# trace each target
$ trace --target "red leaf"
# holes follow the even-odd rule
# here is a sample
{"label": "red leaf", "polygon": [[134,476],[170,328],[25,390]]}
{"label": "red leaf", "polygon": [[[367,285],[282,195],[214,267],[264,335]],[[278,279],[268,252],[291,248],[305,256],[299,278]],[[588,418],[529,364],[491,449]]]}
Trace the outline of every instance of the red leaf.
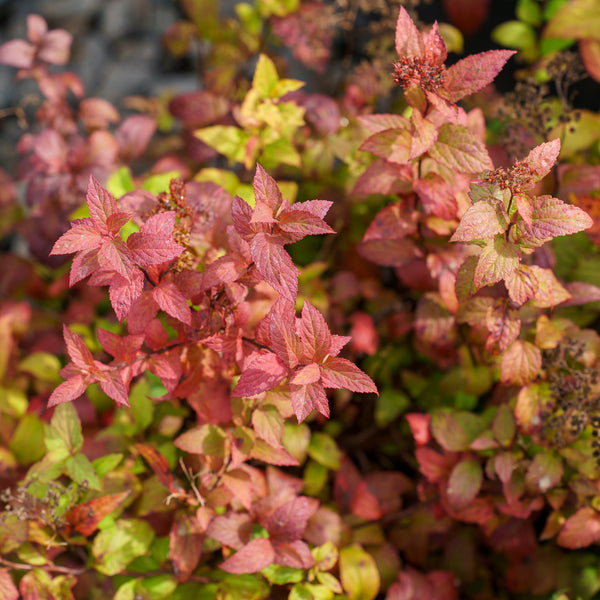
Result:
{"label": "red leaf", "polygon": [[116,202],[112,195],[95,179],[93,175],[90,175],[86,196],[87,202],[92,220],[101,231],[101,225],[106,226],[107,218],[117,211]]}
{"label": "red leaf", "polygon": [[207,529],[207,536],[216,540],[225,546],[239,550],[248,542],[252,531],[252,520],[249,514],[229,512],[225,515],[217,516],[211,521]]}
{"label": "red leaf", "polygon": [[368,488],[366,481],[361,481],[356,488],[353,495],[350,507],[352,514],[363,519],[370,520],[377,520],[383,516],[383,512],[380,506],[377,498]]}
{"label": "red leaf", "polygon": [[66,325],[63,325],[63,335],[69,356],[73,364],[79,369],[83,371],[96,371],[97,369],[94,364],[93,356],[81,338],[70,330]]}
{"label": "red leaf", "polygon": [[106,495],[75,506],[67,513],[65,517],[68,524],[77,532],[86,537],[91,535],[98,527],[98,523],[105,517],[114,511],[130,493],[130,491],[125,491],[119,493]]}
{"label": "red leaf", "polygon": [[297,332],[301,340],[304,355],[311,360],[319,363],[325,359],[329,353],[332,342],[331,334],[323,316],[310,302],[305,301],[303,305],[301,317],[297,325]]}
{"label": "red leaf", "polygon": [[273,542],[287,543],[301,538],[304,532],[309,518],[315,513],[319,506],[318,500],[306,497],[299,497],[281,505],[264,520],[260,522],[268,531]]}
{"label": "red leaf", "polygon": [[184,248],[175,242],[172,235],[176,214],[172,211],[152,215],[141,227],[139,232],[131,234],[126,242],[135,263],[145,266],[159,264],[174,259],[182,253]]}
{"label": "red leaf", "polygon": [[517,51],[509,50],[493,50],[469,56],[459,61],[447,69],[444,84],[444,89],[449,92],[451,101],[456,102],[464,97],[480,90],[492,82],[508,60]]}
{"label": "red leaf", "polygon": [[600,540],[600,516],[592,507],[582,507],[575,514],[568,518],[558,536],[557,542],[560,546],[571,549],[576,549],[586,547],[599,540]]}
{"label": "red leaf", "polygon": [[181,293],[175,284],[170,281],[161,281],[159,285],[155,287],[152,291],[153,298],[161,309],[176,319],[188,325],[191,325],[192,313],[186,299]]}
{"label": "red leaf", "polygon": [[138,443],[134,445],[136,449],[146,461],[153,470],[161,484],[166,487],[170,493],[175,494],[183,491],[183,489],[176,480],[170,467],[164,455],[162,454],[152,446],[146,444]]}
{"label": "red leaf", "polygon": [[[143,272],[136,268],[131,271],[129,279],[116,274],[111,280],[109,288],[109,295],[112,307],[120,323],[129,315],[135,301],[139,298],[142,293],[145,278]],[[157,312],[155,308],[154,314]]]}
{"label": "red leaf", "polygon": [[305,420],[314,408],[325,417],[329,417],[329,407],[323,386],[319,382],[306,385],[298,386],[290,384],[291,398],[292,406],[299,423]]}
{"label": "red leaf", "polygon": [[286,368],[275,354],[268,352],[257,356],[243,371],[232,393],[233,397],[246,397],[253,396],[272,389],[278,386],[287,376],[288,372]]}
{"label": "red leaf", "polygon": [[274,546],[276,553],[276,564],[299,569],[308,569],[315,565],[314,558],[307,544],[301,540],[296,540],[286,543],[280,543],[274,542]]}
{"label": "red leaf", "polygon": [[260,164],[257,164],[256,170],[253,182],[253,187],[255,194],[255,198],[257,202],[263,202],[272,209],[272,213],[276,213],[280,206],[283,200],[281,192],[275,180],[264,170]]}
{"label": "red leaf", "polygon": [[235,574],[257,573],[269,566],[275,562],[276,555],[271,541],[265,538],[257,538],[251,541],[220,565],[220,568],[230,573]]}
{"label": "red leaf", "polygon": [[102,241],[102,234],[91,219],[78,219],[71,222],[71,229],[65,232],[55,243],[50,253],[51,255],[60,254],[68,254],[98,247]]}
{"label": "red leaf", "polygon": [[134,268],[133,257],[128,247],[119,236],[111,238],[105,237],[101,246],[98,252],[97,258],[100,268],[109,271],[114,271],[123,277],[129,279]]}
{"label": "red leaf", "polygon": [[431,417],[429,414],[413,413],[408,413],[404,415],[408,423],[417,446],[422,446],[427,444],[431,437],[429,427]]}
{"label": "red leaf", "polygon": [[178,511],[175,516],[169,535],[169,556],[173,565],[173,570],[177,578],[177,582],[183,582],[188,579],[197,566],[201,556],[203,540],[204,536],[197,518]]}
{"label": "red leaf", "polygon": [[357,392],[378,394],[377,388],[371,378],[362,371],[354,364],[346,359],[335,357],[330,357],[321,366],[321,373],[323,386],[327,388],[342,388]]}
{"label": "red leaf", "polygon": [[[350,337],[352,341],[352,349],[356,352],[360,352],[371,355],[377,352],[379,341],[377,332],[373,318],[367,313],[357,311],[352,314],[350,318],[352,325],[350,332]],[[337,353],[330,352],[334,357]]]}
{"label": "red leaf", "polygon": [[324,220],[299,206],[307,203],[298,203],[283,212],[280,217],[279,228],[285,232],[286,243],[297,241],[302,239],[308,235],[336,233]]}
{"label": "red leaf", "polygon": [[298,283],[297,279],[299,271],[294,265],[290,256],[283,247],[283,240],[271,236],[259,231],[253,238],[250,246],[252,258],[259,272],[268,284],[284,297],[293,302],[297,299]]}
{"label": "red leaf", "polygon": [[302,346],[295,329],[296,318],[293,304],[286,299],[280,298],[273,306],[269,314],[269,330],[271,347],[283,362],[290,368],[294,368],[298,363],[302,356]]}
{"label": "red leaf", "polygon": [[414,185],[414,191],[418,194],[424,209],[427,214],[433,214],[445,220],[451,220],[455,219],[458,206],[455,193],[450,185],[441,176],[436,173],[429,173],[425,176],[417,180]]}

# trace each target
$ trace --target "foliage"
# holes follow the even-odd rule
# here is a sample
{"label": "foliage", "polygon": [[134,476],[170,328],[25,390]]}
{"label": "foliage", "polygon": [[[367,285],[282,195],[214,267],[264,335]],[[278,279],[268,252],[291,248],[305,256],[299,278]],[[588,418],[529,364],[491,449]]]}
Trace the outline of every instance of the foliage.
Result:
{"label": "foliage", "polygon": [[[9,600],[252,598],[328,599],[593,598],[600,590],[594,545],[600,541],[600,386],[598,369],[600,130],[597,113],[575,105],[569,90],[585,72],[598,81],[596,4],[582,0],[517,2],[516,19],[497,26],[493,39],[512,49],[481,52],[449,63],[447,46],[461,34],[445,23],[426,28],[416,20],[415,1],[399,9],[394,31],[368,30],[365,60],[343,60],[344,78],[336,89],[314,91],[285,73],[298,61],[320,73],[336,68],[334,34],[352,36],[347,25],[371,9],[386,23],[386,7],[275,0],[236,5],[236,18],[220,19],[213,0],[180,0],[184,18],[165,32],[165,48],[179,57],[200,46],[202,90],[157,99],[129,98],[138,113],[126,117],[102,98],[88,98],[78,77],[66,69],[72,36],[32,14],[27,18],[27,39],[0,45],[0,61],[36,83],[42,97],[31,128],[19,140],[17,173],[0,172],[0,230],[7,240],[0,280],[0,468],[3,508],[0,519],[0,596]],[[490,4],[470,14],[464,1],[447,3],[449,18],[466,33],[478,29]],[[509,61],[520,65],[515,88],[502,97],[492,83]],[[391,48],[395,56],[386,73],[377,72]],[[281,45],[293,50],[287,63]]]}

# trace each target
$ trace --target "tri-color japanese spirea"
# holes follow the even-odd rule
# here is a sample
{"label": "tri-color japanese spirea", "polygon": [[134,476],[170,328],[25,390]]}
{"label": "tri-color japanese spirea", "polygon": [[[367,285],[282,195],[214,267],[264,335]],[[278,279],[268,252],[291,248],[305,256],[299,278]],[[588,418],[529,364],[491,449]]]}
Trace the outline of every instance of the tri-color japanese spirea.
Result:
{"label": "tri-color japanese spirea", "polygon": [[[120,321],[127,317],[130,335],[121,338],[101,329],[99,335],[103,349],[115,358],[112,364],[106,366],[95,360],[80,338],[65,327],[65,338],[71,362],[62,372],[68,379],[54,391],[49,402],[50,406],[79,397],[90,383],[98,382],[107,394],[121,404],[127,404],[127,390],[132,379],[147,369],[159,376],[168,390],[174,391],[182,374],[178,361],[180,348],[197,342],[221,353],[225,360],[237,361],[242,373],[232,393],[234,397],[256,396],[287,382],[294,413],[301,422],[315,409],[325,416],[330,416],[325,388],[343,388],[357,392],[377,392],[374,382],[351,362],[337,356],[350,338],[332,335],[321,313],[305,300],[301,319],[296,319],[294,306],[298,292],[298,272],[284,246],[311,234],[333,233],[331,227],[323,220],[332,202],[314,200],[290,204],[282,195],[275,181],[258,165],[254,181],[254,207],[237,195],[231,203],[231,224],[227,226],[226,250],[222,255],[204,265],[204,272],[175,270],[173,262],[187,249],[174,240],[173,231],[184,227],[183,218],[174,210],[142,214],[120,210],[111,194],[91,176],[86,199],[91,217],[75,220],[54,246],[52,254],[75,253],[70,275],[70,286],[89,276],[88,285],[108,285],[112,305]],[[260,281],[266,282],[280,297],[253,332],[248,332],[245,295]],[[214,319],[210,299],[221,290],[227,291],[237,285],[229,322],[214,330],[205,331],[204,318]],[[156,315],[160,309],[174,320],[180,339],[170,341]],[[118,232],[134,216],[142,221],[138,231],[130,234],[125,241]],[[202,218],[187,207],[185,214],[193,223],[185,225],[187,235],[194,235],[195,220]]]}

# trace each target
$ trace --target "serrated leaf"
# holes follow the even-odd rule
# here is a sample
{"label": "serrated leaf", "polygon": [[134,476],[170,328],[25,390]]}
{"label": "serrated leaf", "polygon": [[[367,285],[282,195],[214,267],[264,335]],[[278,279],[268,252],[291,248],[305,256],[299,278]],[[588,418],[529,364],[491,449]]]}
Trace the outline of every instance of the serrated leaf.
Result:
{"label": "serrated leaf", "polygon": [[519,265],[521,253],[520,249],[513,244],[505,240],[503,236],[500,235],[489,241],[480,254],[478,263],[474,273],[474,283],[477,288],[492,285],[510,276]]}
{"label": "serrated leaf", "polygon": [[522,305],[529,300],[534,297],[538,288],[538,282],[534,272],[530,266],[521,264],[507,277],[504,280],[510,299],[518,305]]}
{"label": "serrated leaf", "polygon": [[80,421],[76,411],[72,404],[60,404],[55,410],[45,436],[45,442],[47,450],[49,451],[59,448],[64,448],[70,453],[75,453],[79,451],[83,444],[83,438]]}
{"label": "serrated leaf", "polygon": [[265,353],[257,356],[250,364],[246,366],[240,377],[236,386],[232,392],[233,397],[246,397],[253,396],[272,389],[276,387],[287,377],[288,373],[287,369],[276,355],[272,353]]}
{"label": "serrated leaf", "polygon": [[507,50],[492,50],[477,54],[471,55],[459,61],[447,69],[444,85],[444,89],[449,91],[451,101],[456,102],[464,97],[480,90],[492,82],[508,60],[516,52]]}
{"label": "serrated leaf", "polygon": [[485,240],[493,237],[497,234],[503,234],[507,229],[510,222],[503,205],[499,202],[482,200],[473,204],[466,212],[463,216],[454,234],[450,239],[451,242],[468,242],[476,240]]}
{"label": "serrated leaf", "polygon": [[465,126],[446,123],[439,128],[438,138],[429,150],[429,156],[437,162],[448,169],[462,173],[478,173],[486,169],[492,168],[492,164],[484,144],[472,133]]}
{"label": "serrated leaf", "polygon": [[299,423],[306,419],[314,409],[326,417],[329,417],[330,412],[326,394],[323,385],[319,382],[305,385],[298,385],[290,384],[291,400],[293,409]]}
{"label": "serrated leaf", "polygon": [[108,515],[118,508],[129,495],[130,491],[125,491],[114,494],[110,494],[96,498],[84,503],[74,506],[65,516],[67,523],[76,531],[82,535],[88,537],[97,530],[99,522]]}
{"label": "serrated leaf", "polygon": [[346,359],[335,357],[327,359],[320,367],[321,373],[321,380],[324,387],[329,388],[341,388],[356,392],[369,393],[378,393],[376,386],[369,376],[362,371],[353,363]]}
{"label": "serrated leaf", "polygon": [[174,318],[188,325],[191,325],[192,313],[186,299],[174,283],[169,281],[161,281],[159,285],[154,287],[152,291],[153,298],[161,309]]}
{"label": "serrated leaf", "polygon": [[146,266],[162,263],[174,259],[182,253],[184,248],[174,241],[172,234],[175,223],[175,212],[170,211],[153,215],[140,227],[140,231],[130,235],[127,240],[127,246],[134,261],[139,265]]}
{"label": "serrated leaf", "polygon": [[538,181],[544,178],[552,169],[559,155],[561,147],[560,139],[558,138],[537,146],[530,151],[528,155],[524,160],[531,169],[535,172],[533,182]]}
{"label": "serrated leaf", "polygon": [[284,297],[295,303],[298,290],[298,283],[297,279],[299,271],[294,265],[290,255],[284,250],[283,241],[261,232],[253,237],[250,247],[252,258],[259,272],[268,284]]}
{"label": "serrated leaf", "polygon": [[501,371],[501,378],[503,383],[523,386],[531,382],[537,378],[541,370],[542,362],[540,349],[529,342],[522,340],[516,340],[503,354],[500,367]]}
{"label": "serrated leaf", "polygon": [[221,569],[233,574],[256,573],[267,567],[275,562],[275,552],[272,544],[270,540],[265,538],[257,538],[251,541],[220,565]]}

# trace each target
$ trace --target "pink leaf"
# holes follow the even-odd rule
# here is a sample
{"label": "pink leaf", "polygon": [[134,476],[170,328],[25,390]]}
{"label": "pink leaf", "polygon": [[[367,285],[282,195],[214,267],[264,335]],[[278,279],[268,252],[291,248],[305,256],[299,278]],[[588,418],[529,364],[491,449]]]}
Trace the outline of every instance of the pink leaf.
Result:
{"label": "pink leaf", "polygon": [[320,372],[319,367],[316,363],[311,363],[299,369],[298,369],[290,379],[290,383],[297,385],[305,385],[317,382],[321,376]]}
{"label": "pink leaf", "polygon": [[2,64],[22,69],[28,69],[33,65],[33,61],[35,54],[35,47],[27,41],[18,39],[16,40],[11,40],[0,45],[0,64]]}
{"label": "pink leaf", "polygon": [[493,237],[497,234],[501,234],[505,232],[509,225],[509,218],[503,206],[500,202],[482,200],[473,204],[464,214],[454,234],[450,239],[451,242],[468,242],[476,240],[485,240]]}
{"label": "pink leaf", "polygon": [[297,208],[298,205],[293,205],[292,208],[285,210],[281,215],[279,224],[279,228],[285,233],[286,243],[297,241],[302,239],[308,235],[314,235],[336,233],[333,229],[319,217],[307,211]]}
{"label": "pink leaf", "polygon": [[111,369],[103,372],[102,374],[103,378],[99,381],[101,389],[111,398],[116,401],[120,405],[129,406],[128,397],[128,391],[121,376],[120,371]]}
{"label": "pink leaf", "polygon": [[69,356],[73,364],[79,369],[86,371],[94,369],[94,360],[92,354],[80,337],[74,333],[65,325],[63,325],[63,334]]}
{"label": "pink leaf", "polygon": [[311,303],[305,300],[302,311],[302,316],[297,326],[297,330],[301,340],[303,351],[305,356],[317,362],[322,362],[329,353],[332,341],[331,334],[323,316]]}
{"label": "pink leaf", "polygon": [[371,378],[362,371],[353,363],[346,359],[337,357],[333,358],[328,358],[321,366],[321,379],[324,387],[329,388],[342,388],[357,392],[378,394],[377,388]]}
{"label": "pink leaf", "polygon": [[251,541],[220,565],[220,568],[230,573],[235,574],[257,573],[274,563],[276,556],[271,541],[265,538],[257,538]]}
{"label": "pink leaf", "polygon": [[447,122],[439,128],[438,138],[429,150],[430,157],[443,166],[451,170],[461,173],[478,173],[493,166],[485,146],[476,136],[464,126]]}
{"label": "pink leaf", "polygon": [[231,512],[225,515],[216,516],[210,523],[207,529],[207,535],[224,545],[239,550],[242,546],[248,542],[252,531],[252,521],[250,516],[246,513],[235,513]]}
{"label": "pink leaf", "polygon": [[274,542],[274,546],[276,553],[276,563],[281,565],[298,569],[308,569],[314,566],[315,560],[307,544],[301,540],[295,540],[287,543],[278,543]]}
{"label": "pink leaf", "polygon": [[268,284],[284,297],[293,302],[296,300],[298,285],[297,279],[298,271],[288,253],[284,250],[282,240],[276,239],[264,233],[258,233],[253,237],[250,249],[253,260],[259,272]]}
{"label": "pink leaf", "polygon": [[297,386],[290,383],[291,398],[292,406],[299,423],[303,421],[309,416],[314,408],[325,417],[329,417],[329,407],[323,386],[319,383],[312,383],[312,384]]}
{"label": "pink leaf", "polygon": [[299,497],[285,503],[280,506],[265,520],[262,523],[269,533],[272,540],[278,542],[291,542],[301,538],[307,525],[308,519],[315,513],[319,506],[319,502],[315,498]]}
{"label": "pink leaf", "polygon": [[491,83],[507,61],[516,52],[511,50],[493,50],[469,56],[459,61],[447,69],[443,88],[449,92],[451,101],[456,102],[466,96],[475,93]]}
{"label": "pink leaf", "polygon": [[176,319],[188,325],[191,325],[192,313],[186,299],[181,293],[175,284],[169,281],[161,281],[161,283],[153,289],[152,293],[155,301],[162,310]]}
{"label": "pink leaf", "polygon": [[100,268],[109,271],[114,271],[125,278],[130,278],[134,267],[131,253],[128,247],[120,237],[117,236],[113,238],[105,238],[98,252],[97,258]]}
{"label": "pink leaf", "polygon": [[4,600],[18,600],[20,597],[19,592],[13,582],[7,569],[0,568],[0,597]]}
{"label": "pink leaf", "polygon": [[73,401],[84,393],[88,384],[82,375],[76,375],[68,379],[55,388],[48,401],[48,407],[51,407],[61,403]]}
{"label": "pink leaf", "polygon": [[498,235],[485,246],[480,254],[474,275],[474,283],[477,288],[494,284],[510,276],[516,270],[519,265],[521,252],[520,249],[510,242],[506,241],[502,235]]}
{"label": "pink leaf", "polygon": [[532,149],[524,160],[535,172],[534,182],[542,179],[550,172],[559,156],[561,145],[560,139],[557,138],[548,142],[542,144]]}
{"label": "pink leaf", "polygon": [[413,413],[407,413],[405,416],[416,444],[420,446],[426,445],[429,441],[431,437],[429,427],[431,417],[429,414]]}
{"label": "pink leaf", "polygon": [[505,383],[522,386],[531,382],[536,379],[540,372],[542,364],[541,353],[539,349],[529,342],[521,340],[517,340],[503,353],[501,361],[501,380]]}
{"label": "pink leaf", "polygon": [[405,8],[401,6],[399,15],[396,26],[395,37],[395,46],[399,57],[405,56],[409,58],[419,56],[423,53],[423,44],[421,34],[410,17]]}
{"label": "pink leaf", "polygon": [[44,35],[40,46],[37,55],[39,59],[47,63],[57,65],[64,65],[69,61],[70,53],[70,48],[74,37],[64,29],[56,29],[50,31]]}
{"label": "pink leaf", "polygon": [[257,356],[243,371],[232,393],[233,397],[246,397],[253,396],[272,389],[276,387],[284,380],[288,373],[286,368],[275,354],[268,352]]}
{"label": "pink leaf", "polygon": [[560,546],[571,549],[576,549],[586,547],[599,540],[600,540],[600,515],[591,507],[582,507],[575,514],[568,518],[558,536],[557,542]]}

